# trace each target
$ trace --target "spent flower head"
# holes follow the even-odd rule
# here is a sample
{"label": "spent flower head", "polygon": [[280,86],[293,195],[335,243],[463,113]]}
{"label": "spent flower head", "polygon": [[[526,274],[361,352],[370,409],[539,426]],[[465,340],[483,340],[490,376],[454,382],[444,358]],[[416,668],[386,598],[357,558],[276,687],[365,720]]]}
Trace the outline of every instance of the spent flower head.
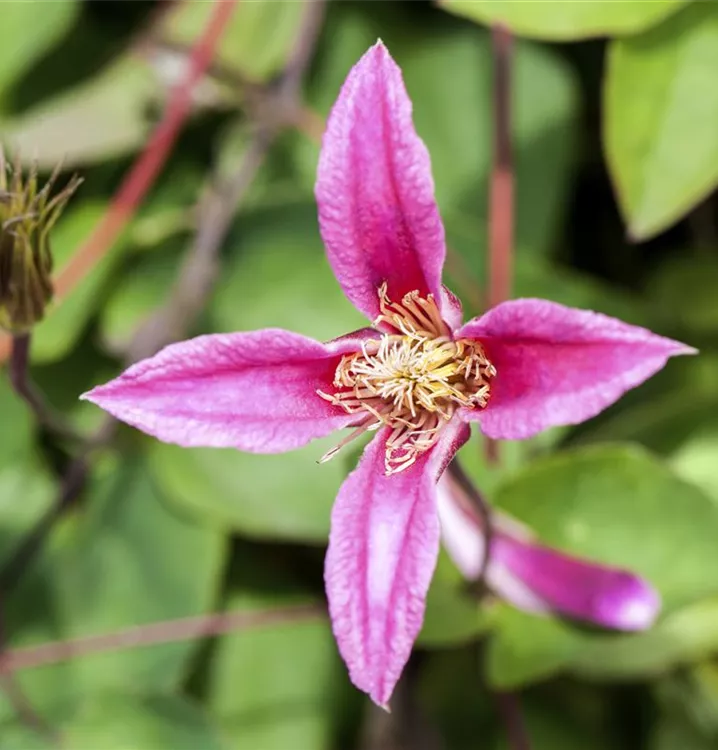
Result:
{"label": "spent flower head", "polygon": [[34,163],[25,175],[19,156],[10,164],[0,146],[0,327],[14,333],[26,332],[42,319],[53,292],[51,276],[53,262],[50,245],[50,232],[69,199],[82,180],[74,176],[60,192],[52,196],[52,190],[62,166],[56,168],[47,183],[39,189],[37,168]]}
{"label": "spent flower head", "polygon": [[341,487],[332,514],[324,578],[335,638],[355,684],[386,706],[423,622],[426,595],[435,567],[440,540],[436,482],[475,424],[492,439],[525,439],[553,425],[575,424],[592,417],[663,367],[669,357],[694,351],[685,345],[603,315],[537,299],[508,301],[463,324],[461,304],[441,283],[446,250],[443,227],[435,201],[429,156],[412,123],[412,108],[398,67],[380,41],[352,68],[329,118],[320,158],[316,188],[320,227],[330,264],[346,296],[371,321],[371,326],[324,343],[281,329],[203,336],[170,346],[84,396],[113,415],[162,440],[186,446],[229,446],[262,454],[291,450],[346,426],[353,430],[325,459],[349,440],[370,430],[376,433],[359,463]]}

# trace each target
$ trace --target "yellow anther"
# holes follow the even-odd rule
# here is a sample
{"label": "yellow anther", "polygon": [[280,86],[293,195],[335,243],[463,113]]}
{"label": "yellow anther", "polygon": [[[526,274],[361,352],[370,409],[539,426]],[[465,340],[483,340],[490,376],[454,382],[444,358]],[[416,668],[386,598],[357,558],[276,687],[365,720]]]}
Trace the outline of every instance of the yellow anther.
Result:
{"label": "yellow anther", "polygon": [[413,464],[420,455],[434,445],[442,429],[459,407],[482,409],[487,405],[490,393],[490,380],[496,373],[480,342],[467,339],[454,341],[431,295],[423,299],[416,291],[405,295],[401,303],[390,302],[384,284],[379,290],[380,314],[374,325],[394,329],[364,343],[361,353],[345,355],[337,366],[334,381],[337,392],[331,395],[318,390],[318,395],[349,413],[364,414],[353,433],[322,458],[327,461],[347,442],[365,431],[385,425],[392,428],[386,447],[385,470],[388,475],[404,470]]}

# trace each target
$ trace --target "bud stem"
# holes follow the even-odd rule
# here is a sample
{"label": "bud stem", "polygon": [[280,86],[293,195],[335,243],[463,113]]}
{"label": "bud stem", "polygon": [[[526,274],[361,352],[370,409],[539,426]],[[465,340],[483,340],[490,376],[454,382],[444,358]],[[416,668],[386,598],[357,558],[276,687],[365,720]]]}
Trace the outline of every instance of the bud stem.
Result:
{"label": "bud stem", "polygon": [[41,394],[29,378],[28,366],[31,337],[30,332],[12,336],[12,345],[11,356],[8,370],[10,382],[14,390],[29,406],[42,426],[59,437],[83,443],[83,438],[79,435],[50,407],[46,404]]}

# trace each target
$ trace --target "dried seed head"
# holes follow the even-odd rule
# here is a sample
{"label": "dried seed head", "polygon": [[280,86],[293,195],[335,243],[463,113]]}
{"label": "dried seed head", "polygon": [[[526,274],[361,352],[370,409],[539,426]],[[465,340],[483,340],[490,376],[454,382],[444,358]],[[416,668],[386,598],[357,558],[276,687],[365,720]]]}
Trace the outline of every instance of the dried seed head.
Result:
{"label": "dried seed head", "polygon": [[51,280],[52,262],[49,234],[69,199],[82,181],[74,176],[62,191],[51,197],[52,189],[61,169],[61,164],[57,167],[44,187],[38,189],[37,167],[34,163],[25,176],[19,158],[15,159],[13,164],[8,163],[0,146],[0,328],[16,333],[26,332],[43,318],[46,306],[52,297],[53,290]]}

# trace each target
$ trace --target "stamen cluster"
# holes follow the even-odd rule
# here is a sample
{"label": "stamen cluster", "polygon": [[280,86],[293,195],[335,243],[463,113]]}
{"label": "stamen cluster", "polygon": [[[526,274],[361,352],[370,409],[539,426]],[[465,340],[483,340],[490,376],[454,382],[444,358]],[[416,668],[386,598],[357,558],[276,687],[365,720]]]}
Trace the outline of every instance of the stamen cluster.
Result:
{"label": "stamen cluster", "polygon": [[401,303],[390,302],[385,285],[379,289],[380,315],[374,324],[390,331],[363,343],[362,351],[342,357],[335,372],[334,385],[337,390],[333,395],[318,391],[321,397],[351,413],[364,415],[352,434],[322,459],[327,461],[345,444],[365,431],[378,429],[383,424],[393,429],[387,441],[385,469],[387,475],[399,472],[409,467],[436,442],[441,430],[459,407],[484,408],[488,403],[491,379],[496,373],[479,341],[466,339],[454,340],[431,295],[423,299],[417,291],[405,295]]}

